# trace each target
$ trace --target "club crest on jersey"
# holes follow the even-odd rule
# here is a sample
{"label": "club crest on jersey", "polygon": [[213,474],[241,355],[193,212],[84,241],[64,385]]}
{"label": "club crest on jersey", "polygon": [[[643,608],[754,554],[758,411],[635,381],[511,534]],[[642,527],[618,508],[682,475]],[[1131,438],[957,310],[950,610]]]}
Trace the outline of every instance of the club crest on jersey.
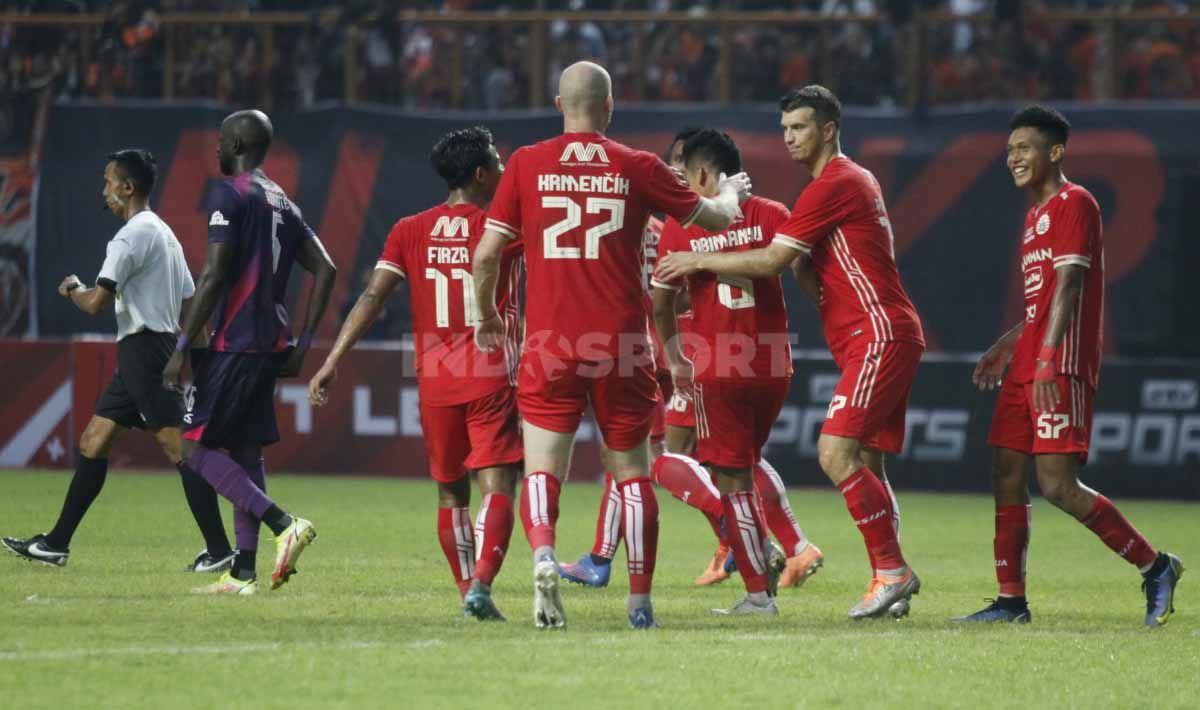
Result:
{"label": "club crest on jersey", "polygon": [[210,218],[209,226],[229,226],[229,222],[224,216],[221,211],[218,210],[213,212]]}
{"label": "club crest on jersey", "polygon": [[595,143],[570,142],[565,148],[559,160],[560,164],[569,165],[594,164],[599,163],[605,165],[609,164],[609,159],[603,146]]}
{"label": "club crest on jersey", "polygon": [[1039,218],[1036,224],[1036,234],[1040,236],[1046,234],[1049,230],[1051,224],[1049,214],[1044,212]]}
{"label": "club crest on jersey", "polygon": [[469,238],[469,225],[468,221],[465,217],[457,216],[453,217],[442,215],[436,222],[430,236],[436,240],[463,240]]}

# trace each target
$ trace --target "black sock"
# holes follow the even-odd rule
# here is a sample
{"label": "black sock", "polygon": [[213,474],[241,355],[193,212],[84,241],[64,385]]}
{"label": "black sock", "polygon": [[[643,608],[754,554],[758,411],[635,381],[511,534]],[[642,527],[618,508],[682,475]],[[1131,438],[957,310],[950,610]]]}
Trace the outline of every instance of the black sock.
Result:
{"label": "black sock", "polygon": [[1009,611],[1020,611],[1026,609],[1028,605],[1027,600],[1025,596],[999,596],[996,601],[997,606],[1002,609]]}
{"label": "black sock", "polygon": [[593,564],[602,566],[611,564],[612,560],[611,559],[600,556],[593,553],[590,556]]}
{"label": "black sock", "polygon": [[231,576],[241,581],[248,581],[256,578],[256,551],[238,550],[233,563],[231,571]]}
{"label": "black sock", "polygon": [[1147,578],[1152,578],[1161,575],[1169,563],[1169,559],[1166,554],[1159,552],[1156,556],[1156,558],[1150,569],[1142,575]]}
{"label": "black sock", "polygon": [[67,549],[76,530],[90,506],[102,489],[106,478],[108,463],[107,458],[93,459],[79,454],[74,476],[70,484],[59,518],[51,532],[46,535],[46,541],[50,546],[61,549]]}
{"label": "black sock", "polygon": [[290,516],[275,505],[271,505],[265,512],[261,521],[268,526],[277,537],[281,533],[293,522]]}
{"label": "black sock", "polygon": [[181,460],[176,466],[180,476],[188,505],[205,541],[208,553],[215,558],[220,559],[228,556],[232,551],[221,515],[218,496],[212,486],[187,464],[186,460]]}

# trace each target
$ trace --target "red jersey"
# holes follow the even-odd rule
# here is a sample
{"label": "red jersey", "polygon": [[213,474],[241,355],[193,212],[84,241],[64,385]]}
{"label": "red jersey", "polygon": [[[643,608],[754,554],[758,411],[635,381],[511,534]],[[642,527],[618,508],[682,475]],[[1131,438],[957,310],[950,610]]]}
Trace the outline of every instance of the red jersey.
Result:
{"label": "red jersey", "polygon": [[777,231],[774,241],[811,255],[823,294],[820,310],[827,342],[835,358],[857,343],[907,341],[924,346],[923,331],[915,308],[901,284],[894,253],[893,235],[878,182],[871,173],[844,156],[838,156],[827,164],[821,175],[808,184],[797,199],[790,217]]}
{"label": "red jersey", "polygon": [[1076,264],[1087,269],[1078,305],[1055,354],[1058,373],[1081,378],[1093,388],[1097,388],[1101,361],[1104,284],[1104,267],[1101,212],[1095,198],[1084,187],[1068,182],[1045,205],[1032,207],[1026,215],[1021,248],[1021,264],[1024,287],[1025,324],[1015,349],[1008,376],[1017,384],[1031,382],[1050,318],[1052,301],[1057,285],[1057,268]]}
{"label": "red jersey", "polygon": [[629,148],[596,133],[568,133],[515,151],[510,158],[490,208],[487,227],[524,243],[528,271],[527,348],[566,360],[591,361],[614,359],[621,353],[640,352],[649,347],[643,271],[643,233],[651,212],[662,212],[689,225],[699,207],[699,196],[686,187],[655,154]]}
{"label": "red jersey", "polygon": [[[686,278],[692,309],[691,331],[695,336],[692,357],[696,381],[730,380],[737,381],[790,377],[792,373],[787,313],[779,276],[751,279],[702,271]],[[705,252],[740,252],[767,247],[779,227],[789,219],[788,210],[783,204],[753,195],[741,207],[744,217],[720,233],[709,232],[697,226],[684,227],[670,222],[664,229],[660,249],[662,255],[680,251]],[[676,290],[684,284],[655,281],[654,286]]]}
{"label": "red jersey", "polygon": [[447,406],[476,400],[513,383],[512,374],[518,354],[520,257],[518,250],[508,249],[502,258],[497,290],[497,308],[506,325],[507,345],[493,353],[479,352],[474,342],[474,328],[480,321],[471,270],[473,253],[483,232],[487,213],[472,204],[440,205],[398,221],[391,230],[376,268],[388,269],[406,278],[409,284],[416,354],[416,370],[422,402],[436,406]]}

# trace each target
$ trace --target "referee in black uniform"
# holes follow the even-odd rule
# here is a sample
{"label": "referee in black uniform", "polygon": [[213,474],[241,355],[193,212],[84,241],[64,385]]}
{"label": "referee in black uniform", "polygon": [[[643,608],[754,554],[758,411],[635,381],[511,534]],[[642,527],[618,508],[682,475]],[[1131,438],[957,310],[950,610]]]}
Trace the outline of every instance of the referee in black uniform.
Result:
{"label": "referee in black uniform", "polygon": [[65,278],[57,291],[85,313],[97,315],[114,306],[118,329],[118,367],[80,439],[77,465],[60,515],[52,531],[27,539],[3,538],[3,544],[19,557],[57,567],[66,566],[72,536],[106,481],[109,451],[117,439],[132,427],[151,433],[181,475],[186,498],[207,545],[187,569],[200,572],[226,570],[234,558],[221,518],[216,493],[206,481],[188,467],[182,455],[181,433],[184,405],[181,394],[162,388],[162,369],[174,351],[181,310],[196,291],[181,246],[170,228],[147,206],[157,174],[155,157],[146,150],[128,149],[110,154],[105,168],[103,196],[106,208],[126,222],[108,244],[106,257],[94,288],[85,287],[75,274]]}

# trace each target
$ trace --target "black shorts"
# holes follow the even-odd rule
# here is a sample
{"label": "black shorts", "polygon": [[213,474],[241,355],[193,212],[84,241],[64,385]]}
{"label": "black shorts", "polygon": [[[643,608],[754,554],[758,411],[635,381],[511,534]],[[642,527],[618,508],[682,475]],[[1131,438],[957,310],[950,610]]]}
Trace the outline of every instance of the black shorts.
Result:
{"label": "black shorts", "polygon": [[166,427],[180,427],[183,421],[184,405],[182,394],[162,387],[162,371],[175,349],[175,335],[141,330],[122,339],[117,343],[117,370],[97,403],[95,415],[114,421],[125,428],[138,428],[153,431]]}
{"label": "black shorts", "polygon": [[184,438],[214,449],[235,449],[243,446],[268,445],[279,441],[275,410],[274,394],[279,371],[290,353],[241,353],[195,350],[192,354],[192,368],[194,375],[194,387],[188,398],[188,410],[184,418]]}

